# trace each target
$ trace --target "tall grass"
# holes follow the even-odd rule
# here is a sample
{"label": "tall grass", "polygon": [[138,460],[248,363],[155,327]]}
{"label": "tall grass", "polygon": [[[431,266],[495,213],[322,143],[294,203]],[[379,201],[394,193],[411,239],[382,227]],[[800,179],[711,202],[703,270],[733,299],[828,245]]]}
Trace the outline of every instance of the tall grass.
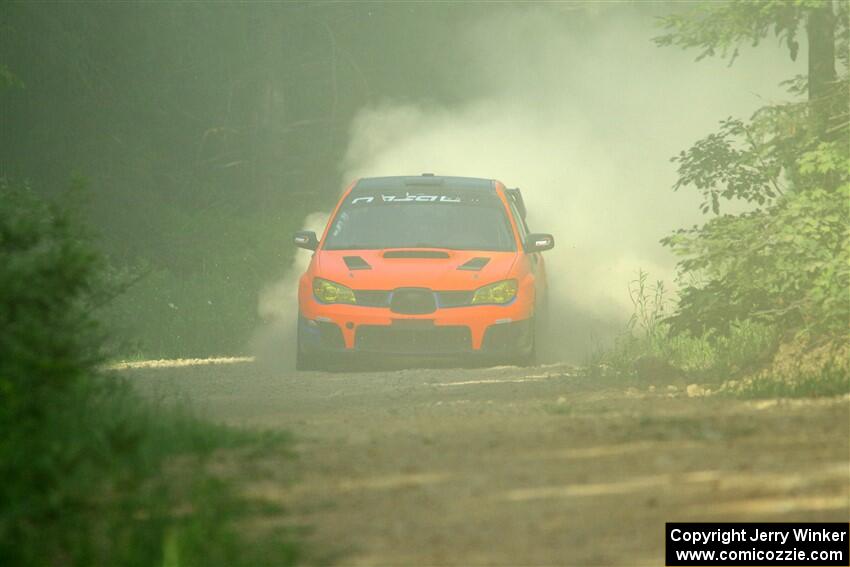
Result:
{"label": "tall grass", "polygon": [[[186,408],[168,407],[140,400],[127,385],[104,376],[76,389],[73,395],[50,403],[43,423],[27,432],[27,439],[3,446],[2,491],[4,505],[0,509],[0,558],[5,565],[152,566],[217,566],[292,565],[300,555],[296,534],[279,529],[258,540],[242,524],[263,517],[279,518],[284,511],[242,497],[239,482],[259,470],[259,458],[265,451],[286,455],[288,438],[240,430],[205,422]],[[235,475],[221,474],[214,465],[229,452],[240,454],[240,466]]]}
{"label": "tall grass", "polygon": [[741,398],[791,398],[836,396],[850,393],[850,345],[846,341],[833,339],[823,341],[819,344],[813,344],[808,340],[799,337],[783,343],[769,363],[739,380],[727,382],[722,390],[725,394]]}
{"label": "tall grass", "polygon": [[730,324],[728,334],[721,335],[712,331],[696,337],[688,333],[674,334],[665,320],[675,310],[675,302],[662,280],[650,285],[648,273],[640,269],[635,279],[629,283],[629,293],[634,309],[623,334],[616,339],[612,348],[599,354],[596,360],[609,365],[621,374],[634,375],[638,372],[641,361],[654,360],[657,366],[665,366],[686,375],[701,379],[721,379],[741,372],[768,359],[777,346],[779,337],[775,328],[749,320],[735,321]]}
{"label": "tall grass", "polygon": [[665,319],[675,310],[676,303],[661,280],[650,285],[648,273],[640,269],[636,278],[628,284],[634,311],[623,334],[615,340],[613,347],[597,351],[590,362],[591,369],[603,365],[612,369],[617,375],[638,380],[662,380],[673,377],[703,382],[713,382],[723,394],[742,398],[830,396],[850,393],[850,348],[845,341],[827,337],[818,343],[810,338],[788,337],[775,325],[748,319],[731,321],[725,334],[714,330],[695,336],[687,332],[673,333]]}

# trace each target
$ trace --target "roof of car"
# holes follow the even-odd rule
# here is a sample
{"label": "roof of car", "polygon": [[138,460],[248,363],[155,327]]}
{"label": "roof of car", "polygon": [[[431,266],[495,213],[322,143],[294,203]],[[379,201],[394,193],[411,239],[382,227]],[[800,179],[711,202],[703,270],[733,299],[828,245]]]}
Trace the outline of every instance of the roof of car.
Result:
{"label": "roof of car", "polygon": [[379,190],[396,190],[404,186],[411,187],[417,187],[438,186],[444,189],[469,189],[476,190],[488,189],[493,190],[495,186],[494,180],[490,179],[468,177],[440,176],[432,174],[423,174],[415,176],[393,176],[360,178],[352,190],[354,192],[369,192]]}

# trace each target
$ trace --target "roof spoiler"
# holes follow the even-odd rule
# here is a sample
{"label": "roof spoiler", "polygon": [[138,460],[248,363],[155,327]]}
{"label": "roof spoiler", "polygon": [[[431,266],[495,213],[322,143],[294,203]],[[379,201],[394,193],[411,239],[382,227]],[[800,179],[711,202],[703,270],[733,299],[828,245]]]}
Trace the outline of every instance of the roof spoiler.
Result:
{"label": "roof spoiler", "polygon": [[522,218],[526,220],[527,212],[526,207],[521,193],[519,188],[506,188],[505,191],[507,197],[513,201],[517,208]]}

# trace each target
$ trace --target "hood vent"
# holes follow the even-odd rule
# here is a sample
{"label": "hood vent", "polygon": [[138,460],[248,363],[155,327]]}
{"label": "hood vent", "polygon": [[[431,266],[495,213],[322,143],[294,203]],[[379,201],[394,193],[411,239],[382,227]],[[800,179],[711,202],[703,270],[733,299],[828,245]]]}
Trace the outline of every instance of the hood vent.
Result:
{"label": "hood vent", "polygon": [[359,256],[344,256],[343,259],[345,263],[349,270],[370,270],[371,266],[362,258]]}
{"label": "hood vent", "polygon": [[490,260],[490,258],[482,257],[477,257],[471,259],[457,268],[460,270],[473,271],[480,271]]}
{"label": "hood vent", "polygon": [[390,259],[414,258],[419,259],[445,259],[449,258],[448,252],[429,250],[417,250],[400,250],[388,251],[383,254],[383,258]]}

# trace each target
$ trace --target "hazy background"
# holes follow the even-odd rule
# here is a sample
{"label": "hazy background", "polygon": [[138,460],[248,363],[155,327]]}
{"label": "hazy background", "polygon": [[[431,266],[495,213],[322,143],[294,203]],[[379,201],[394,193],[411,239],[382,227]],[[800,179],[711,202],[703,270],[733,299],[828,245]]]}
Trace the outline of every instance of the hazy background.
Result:
{"label": "hazy background", "polygon": [[35,191],[56,194],[74,173],[87,179],[88,214],[117,277],[143,275],[125,294],[104,307],[102,315],[114,329],[114,348],[126,357],[191,356],[240,353],[265,343],[272,352],[287,349],[295,312],[293,283],[306,258],[289,244],[292,230],[319,225],[345,185],[358,176],[422,173],[492,177],[524,190],[533,230],[555,233],[557,248],[546,254],[560,328],[557,356],[578,360],[592,343],[608,340],[631,311],[626,287],[639,268],[669,282],[673,260],[657,241],[673,229],[699,222],[697,194],[671,193],[676,168],[668,160],[730,115],[744,117],[767,100],[784,98],[776,83],[798,72],[773,42],[744,53],[732,68],[719,59],[693,64],[693,53],[654,47],[655,17],[682,6],[668,3],[313,3],[273,4],[6,4],[0,12],[0,43],[6,63],[26,87],[5,92],[0,107],[0,175],[28,179]]}
{"label": "hazy background", "polygon": [[[424,92],[384,99],[359,109],[351,124],[348,145],[341,167],[340,187],[361,176],[431,173],[494,178],[523,189],[532,231],[555,233],[557,247],[546,255],[552,292],[553,338],[545,343],[544,359],[578,361],[622,331],[632,309],[627,287],[641,268],[674,290],[674,257],[657,242],[675,229],[701,222],[698,193],[671,192],[676,175],[669,158],[714,128],[726,116],[747,116],[767,100],[784,97],[777,83],[793,73],[793,63],[778,56],[774,45],[749,53],[732,67],[717,59],[694,64],[691,54],[656,48],[649,39],[656,34],[655,10],[622,4],[589,5],[549,4],[529,6],[490,6],[476,17],[458,22],[443,10],[454,58],[440,64],[435,53],[422,52],[424,66],[437,68],[439,78],[460,95],[453,103],[437,103]],[[292,328],[291,301],[279,302],[275,317],[286,322],[281,328]],[[295,278],[289,275],[276,289],[280,297],[286,296]],[[293,272],[302,273],[310,256],[303,253]],[[316,229],[317,216],[304,225]],[[435,5],[428,9],[436,15],[443,7]]]}

